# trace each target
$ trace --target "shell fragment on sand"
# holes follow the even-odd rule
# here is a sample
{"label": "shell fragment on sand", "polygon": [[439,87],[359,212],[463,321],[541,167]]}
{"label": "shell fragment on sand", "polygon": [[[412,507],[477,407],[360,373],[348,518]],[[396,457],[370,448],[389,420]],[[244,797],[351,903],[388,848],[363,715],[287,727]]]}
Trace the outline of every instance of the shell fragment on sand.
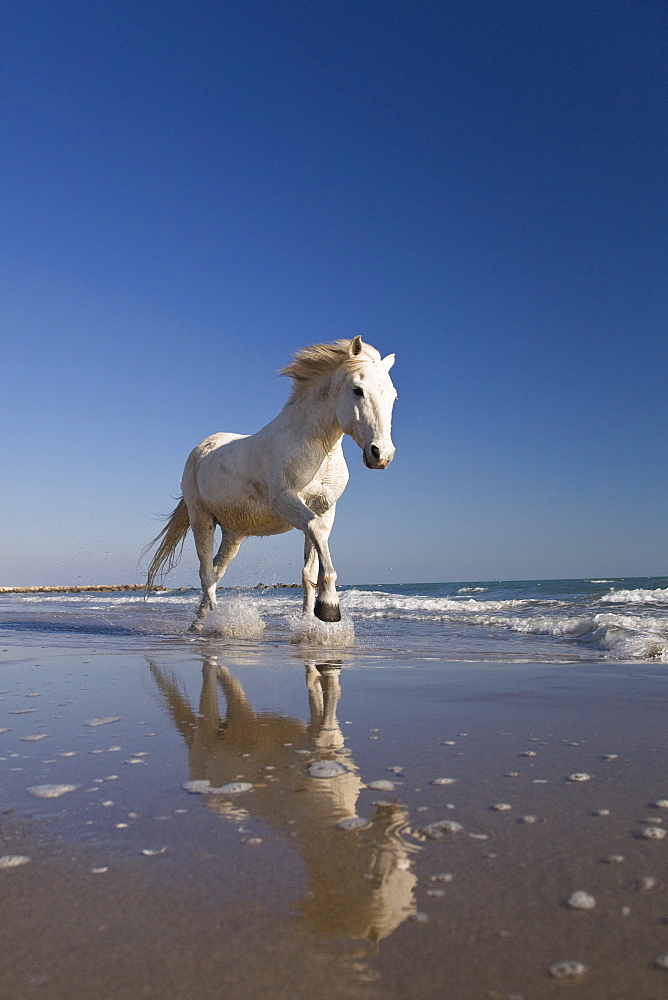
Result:
{"label": "shell fragment on sand", "polygon": [[655,826],[647,826],[642,829],[641,834],[642,838],[658,840],[666,838],[666,829]]}
{"label": "shell fragment on sand", "polygon": [[30,857],[22,855],[6,855],[0,857],[0,870],[11,869],[19,867],[29,862],[30,861]]}
{"label": "shell fragment on sand", "polygon": [[590,910],[596,907],[596,901],[594,897],[584,891],[580,890],[571,894],[567,901],[568,907],[579,910]]}
{"label": "shell fragment on sand", "polygon": [[579,979],[588,971],[586,965],[576,960],[570,959],[560,961],[552,965],[549,970],[551,977],[559,979]]}

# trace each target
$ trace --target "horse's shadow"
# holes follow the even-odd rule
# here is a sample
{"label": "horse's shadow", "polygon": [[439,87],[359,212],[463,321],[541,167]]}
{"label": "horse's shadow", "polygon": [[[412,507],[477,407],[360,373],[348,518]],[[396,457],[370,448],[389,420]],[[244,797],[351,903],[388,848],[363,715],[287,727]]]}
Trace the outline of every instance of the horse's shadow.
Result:
{"label": "horse's shadow", "polygon": [[[369,793],[369,827],[357,830],[341,830],[336,824],[357,815],[357,802],[364,786],[346,744],[335,713],[341,692],[338,665],[306,663],[310,722],[253,709],[239,681],[213,657],[204,658],[199,714],[193,710],[175,677],[151,661],[151,671],[171,717],[188,748],[190,780],[208,779],[214,788],[240,779],[253,783],[253,791],[241,797],[205,796],[206,804],[225,818],[242,824],[251,815],[263,821],[295,848],[307,868],[307,887],[299,906],[302,921],[310,932],[377,942],[387,937],[416,910],[414,888],[417,880],[409,860],[414,849],[404,842],[400,832],[409,819],[406,807],[396,801],[372,803]],[[317,760],[337,761],[348,770],[335,778],[310,777],[306,766]],[[225,715],[221,717],[218,700],[219,687],[225,698]]]}

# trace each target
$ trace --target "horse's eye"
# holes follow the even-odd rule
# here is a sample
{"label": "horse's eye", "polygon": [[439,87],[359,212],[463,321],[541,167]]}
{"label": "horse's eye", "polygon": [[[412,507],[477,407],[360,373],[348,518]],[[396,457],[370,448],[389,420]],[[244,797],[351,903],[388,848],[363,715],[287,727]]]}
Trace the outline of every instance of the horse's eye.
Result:
{"label": "horse's eye", "polygon": [[358,396],[363,397],[364,395],[364,390],[359,386],[355,386],[353,390],[354,394]]}

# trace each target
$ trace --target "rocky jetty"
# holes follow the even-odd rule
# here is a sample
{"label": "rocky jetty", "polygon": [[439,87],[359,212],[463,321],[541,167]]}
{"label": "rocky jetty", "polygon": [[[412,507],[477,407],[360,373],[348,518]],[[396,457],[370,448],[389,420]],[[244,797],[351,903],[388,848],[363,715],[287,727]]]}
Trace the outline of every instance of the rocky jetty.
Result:
{"label": "rocky jetty", "polygon": [[14,587],[0,587],[0,593],[80,593],[89,592],[142,591],[146,590],[164,592],[170,589],[156,584],[148,589],[144,584],[130,584],[128,585],[77,585]]}

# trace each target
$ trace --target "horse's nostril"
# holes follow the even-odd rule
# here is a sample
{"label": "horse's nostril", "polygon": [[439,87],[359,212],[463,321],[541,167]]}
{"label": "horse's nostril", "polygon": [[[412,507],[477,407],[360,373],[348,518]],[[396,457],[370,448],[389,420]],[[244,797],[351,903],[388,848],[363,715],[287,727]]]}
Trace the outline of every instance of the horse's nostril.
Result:
{"label": "horse's nostril", "polygon": [[380,459],[380,449],[376,445],[372,444],[369,450],[372,457],[376,460]]}

